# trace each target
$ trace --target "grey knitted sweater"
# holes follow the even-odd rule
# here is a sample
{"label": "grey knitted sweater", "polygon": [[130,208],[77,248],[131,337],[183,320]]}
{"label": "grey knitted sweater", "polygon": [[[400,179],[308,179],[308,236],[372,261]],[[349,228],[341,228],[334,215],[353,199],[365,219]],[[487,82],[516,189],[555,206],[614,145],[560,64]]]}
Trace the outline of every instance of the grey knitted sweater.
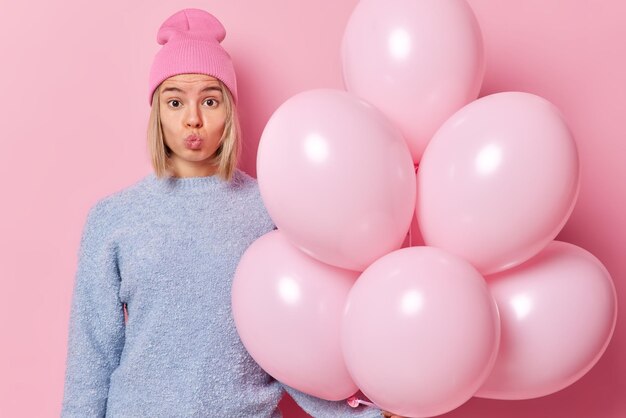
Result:
{"label": "grey knitted sweater", "polygon": [[315,417],[381,417],[379,409],[362,407],[351,409],[345,401],[330,402],[299,392],[275,380],[261,369],[248,354],[238,337],[231,312],[231,283],[239,259],[251,242],[275,228],[261,200],[256,180],[238,169],[229,183],[217,176],[159,179],[152,173],[132,185],[99,200],[89,211],[81,239],[70,313],[66,374],[61,417],[97,417],[131,418],[140,417],[281,417],[277,404],[286,390],[304,410]]}

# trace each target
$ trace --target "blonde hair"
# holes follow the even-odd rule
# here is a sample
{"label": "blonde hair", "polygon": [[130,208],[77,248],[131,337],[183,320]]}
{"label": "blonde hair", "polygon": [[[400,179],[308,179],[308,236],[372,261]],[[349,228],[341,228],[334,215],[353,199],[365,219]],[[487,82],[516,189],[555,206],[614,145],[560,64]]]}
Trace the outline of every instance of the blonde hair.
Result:
{"label": "blonde hair", "polygon": [[[216,174],[225,180],[230,181],[237,165],[241,149],[241,130],[237,110],[230,90],[218,79],[226,108],[226,118],[223,132],[220,140],[220,144],[215,153],[208,162],[212,165],[217,166]],[[159,96],[162,84],[155,89],[153,94],[151,111],[148,124],[147,135],[147,145],[154,171],[158,178],[172,177],[174,174],[170,159],[171,150],[165,144],[160,115],[160,105]]]}

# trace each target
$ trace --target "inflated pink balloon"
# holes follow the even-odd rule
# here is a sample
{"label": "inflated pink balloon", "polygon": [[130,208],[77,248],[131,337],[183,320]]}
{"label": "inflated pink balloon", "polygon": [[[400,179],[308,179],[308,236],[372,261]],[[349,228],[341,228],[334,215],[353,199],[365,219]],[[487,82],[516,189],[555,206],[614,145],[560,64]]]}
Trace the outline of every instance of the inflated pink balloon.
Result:
{"label": "inflated pink balloon", "polygon": [[516,268],[487,277],[490,289],[499,307],[502,329],[500,350],[492,373],[477,393],[478,397],[501,399],[526,399],[549,395],[570,385],[587,373],[604,353],[614,331],[617,312],[617,296],[610,274],[598,259],[587,251],[572,244],[553,241],[540,254]]}
{"label": "inflated pink balloon", "polygon": [[311,256],[325,263],[350,270],[361,271],[379,257],[401,247],[410,225],[415,205],[415,178],[414,169],[407,146],[398,130],[373,106],[344,91],[328,89],[319,89],[300,93],[289,99],[278,108],[267,123],[259,144],[257,166],[258,183],[264,203],[273,221],[292,243]]}
{"label": "inflated pink balloon", "polygon": [[416,214],[425,244],[445,249],[468,260],[484,274],[492,274],[522,263],[538,253],[556,236],[566,222],[573,209],[579,191],[579,161],[576,145],[571,133],[557,108],[545,99],[532,94],[520,92],[503,92],[484,97],[471,103],[452,116],[435,135],[426,149],[417,173],[418,187]]}
{"label": "inflated pink balloon", "polygon": [[410,247],[395,251],[376,261],[363,272],[350,292],[342,324],[342,349],[350,374],[361,391],[381,408],[402,416],[417,417],[430,417],[452,410],[470,399],[489,374],[496,357],[499,340],[499,320],[497,307],[482,276],[466,261],[437,248],[427,247]]}
{"label": "inflated pink balloon", "polygon": [[244,345],[250,354],[261,367],[276,379],[294,388],[317,397],[329,400],[342,400],[355,393],[358,389],[346,369],[340,345],[340,324],[348,293],[359,273],[329,266],[312,259],[290,245],[280,231],[273,231],[257,239],[244,253],[236,270],[232,290],[232,309],[237,330]]}
{"label": "inflated pink balloon", "polygon": [[341,51],[344,81],[347,90],[367,100],[378,108],[401,129],[409,146],[414,163],[418,164],[429,140],[442,123],[457,110],[477,97],[482,83],[484,68],[482,37],[478,23],[469,5],[464,0],[361,0],[354,9],[344,33]]}

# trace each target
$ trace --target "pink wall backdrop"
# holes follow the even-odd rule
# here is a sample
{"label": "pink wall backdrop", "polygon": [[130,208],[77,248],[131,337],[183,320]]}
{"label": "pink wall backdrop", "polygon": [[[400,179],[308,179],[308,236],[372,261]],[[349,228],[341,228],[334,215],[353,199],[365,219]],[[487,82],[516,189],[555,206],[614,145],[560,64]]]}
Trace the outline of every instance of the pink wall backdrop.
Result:
{"label": "pink wall backdrop", "polygon": [[[88,208],[98,199],[132,183],[150,171],[145,145],[145,131],[149,109],[146,97],[148,68],[157,49],[156,34],[160,21],[182,7],[200,7],[215,13],[229,31],[224,44],[233,56],[238,73],[241,108],[246,145],[243,168],[253,175],[258,139],[269,116],[286,99],[299,91],[319,87],[342,88],[339,47],[345,24],[358,0],[290,1],[286,0],[172,1],[151,0],[87,2],[72,0],[18,2],[3,0],[0,16],[0,89],[2,96],[0,103],[0,188],[2,195],[0,226],[0,417],[58,417],[63,388],[69,312],[79,238]],[[474,398],[445,417],[626,417],[626,363],[624,359],[626,300],[626,164],[626,124],[626,3],[616,0],[597,2],[581,0],[469,0],[484,31],[487,65],[481,96],[501,91],[522,90],[545,97],[561,109],[576,136],[582,163],[582,184],[576,209],[558,239],[574,243],[592,252],[605,264],[615,281],[621,306],[614,338],[600,361],[587,375],[564,391],[542,398],[523,401],[494,401]],[[306,417],[288,398],[281,403],[287,417]]]}

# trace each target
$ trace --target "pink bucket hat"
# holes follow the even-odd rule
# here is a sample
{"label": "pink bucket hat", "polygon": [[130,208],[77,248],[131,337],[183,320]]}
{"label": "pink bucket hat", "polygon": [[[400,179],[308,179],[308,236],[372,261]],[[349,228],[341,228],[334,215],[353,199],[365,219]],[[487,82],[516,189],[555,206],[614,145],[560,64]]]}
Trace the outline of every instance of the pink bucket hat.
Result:
{"label": "pink bucket hat", "polygon": [[189,73],[196,73],[210,75],[222,81],[229,89],[236,103],[237,97],[236,77],[231,58],[224,48],[219,44],[226,36],[225,28],[217,18],[204,10],[189,8],[178,11],[162,23],[157,35],[157,42],[163,46],[155,57],[150,71],[149,82],[149,104],[152,105],[152,97],[155,90],[163,80],[175,75]]}

